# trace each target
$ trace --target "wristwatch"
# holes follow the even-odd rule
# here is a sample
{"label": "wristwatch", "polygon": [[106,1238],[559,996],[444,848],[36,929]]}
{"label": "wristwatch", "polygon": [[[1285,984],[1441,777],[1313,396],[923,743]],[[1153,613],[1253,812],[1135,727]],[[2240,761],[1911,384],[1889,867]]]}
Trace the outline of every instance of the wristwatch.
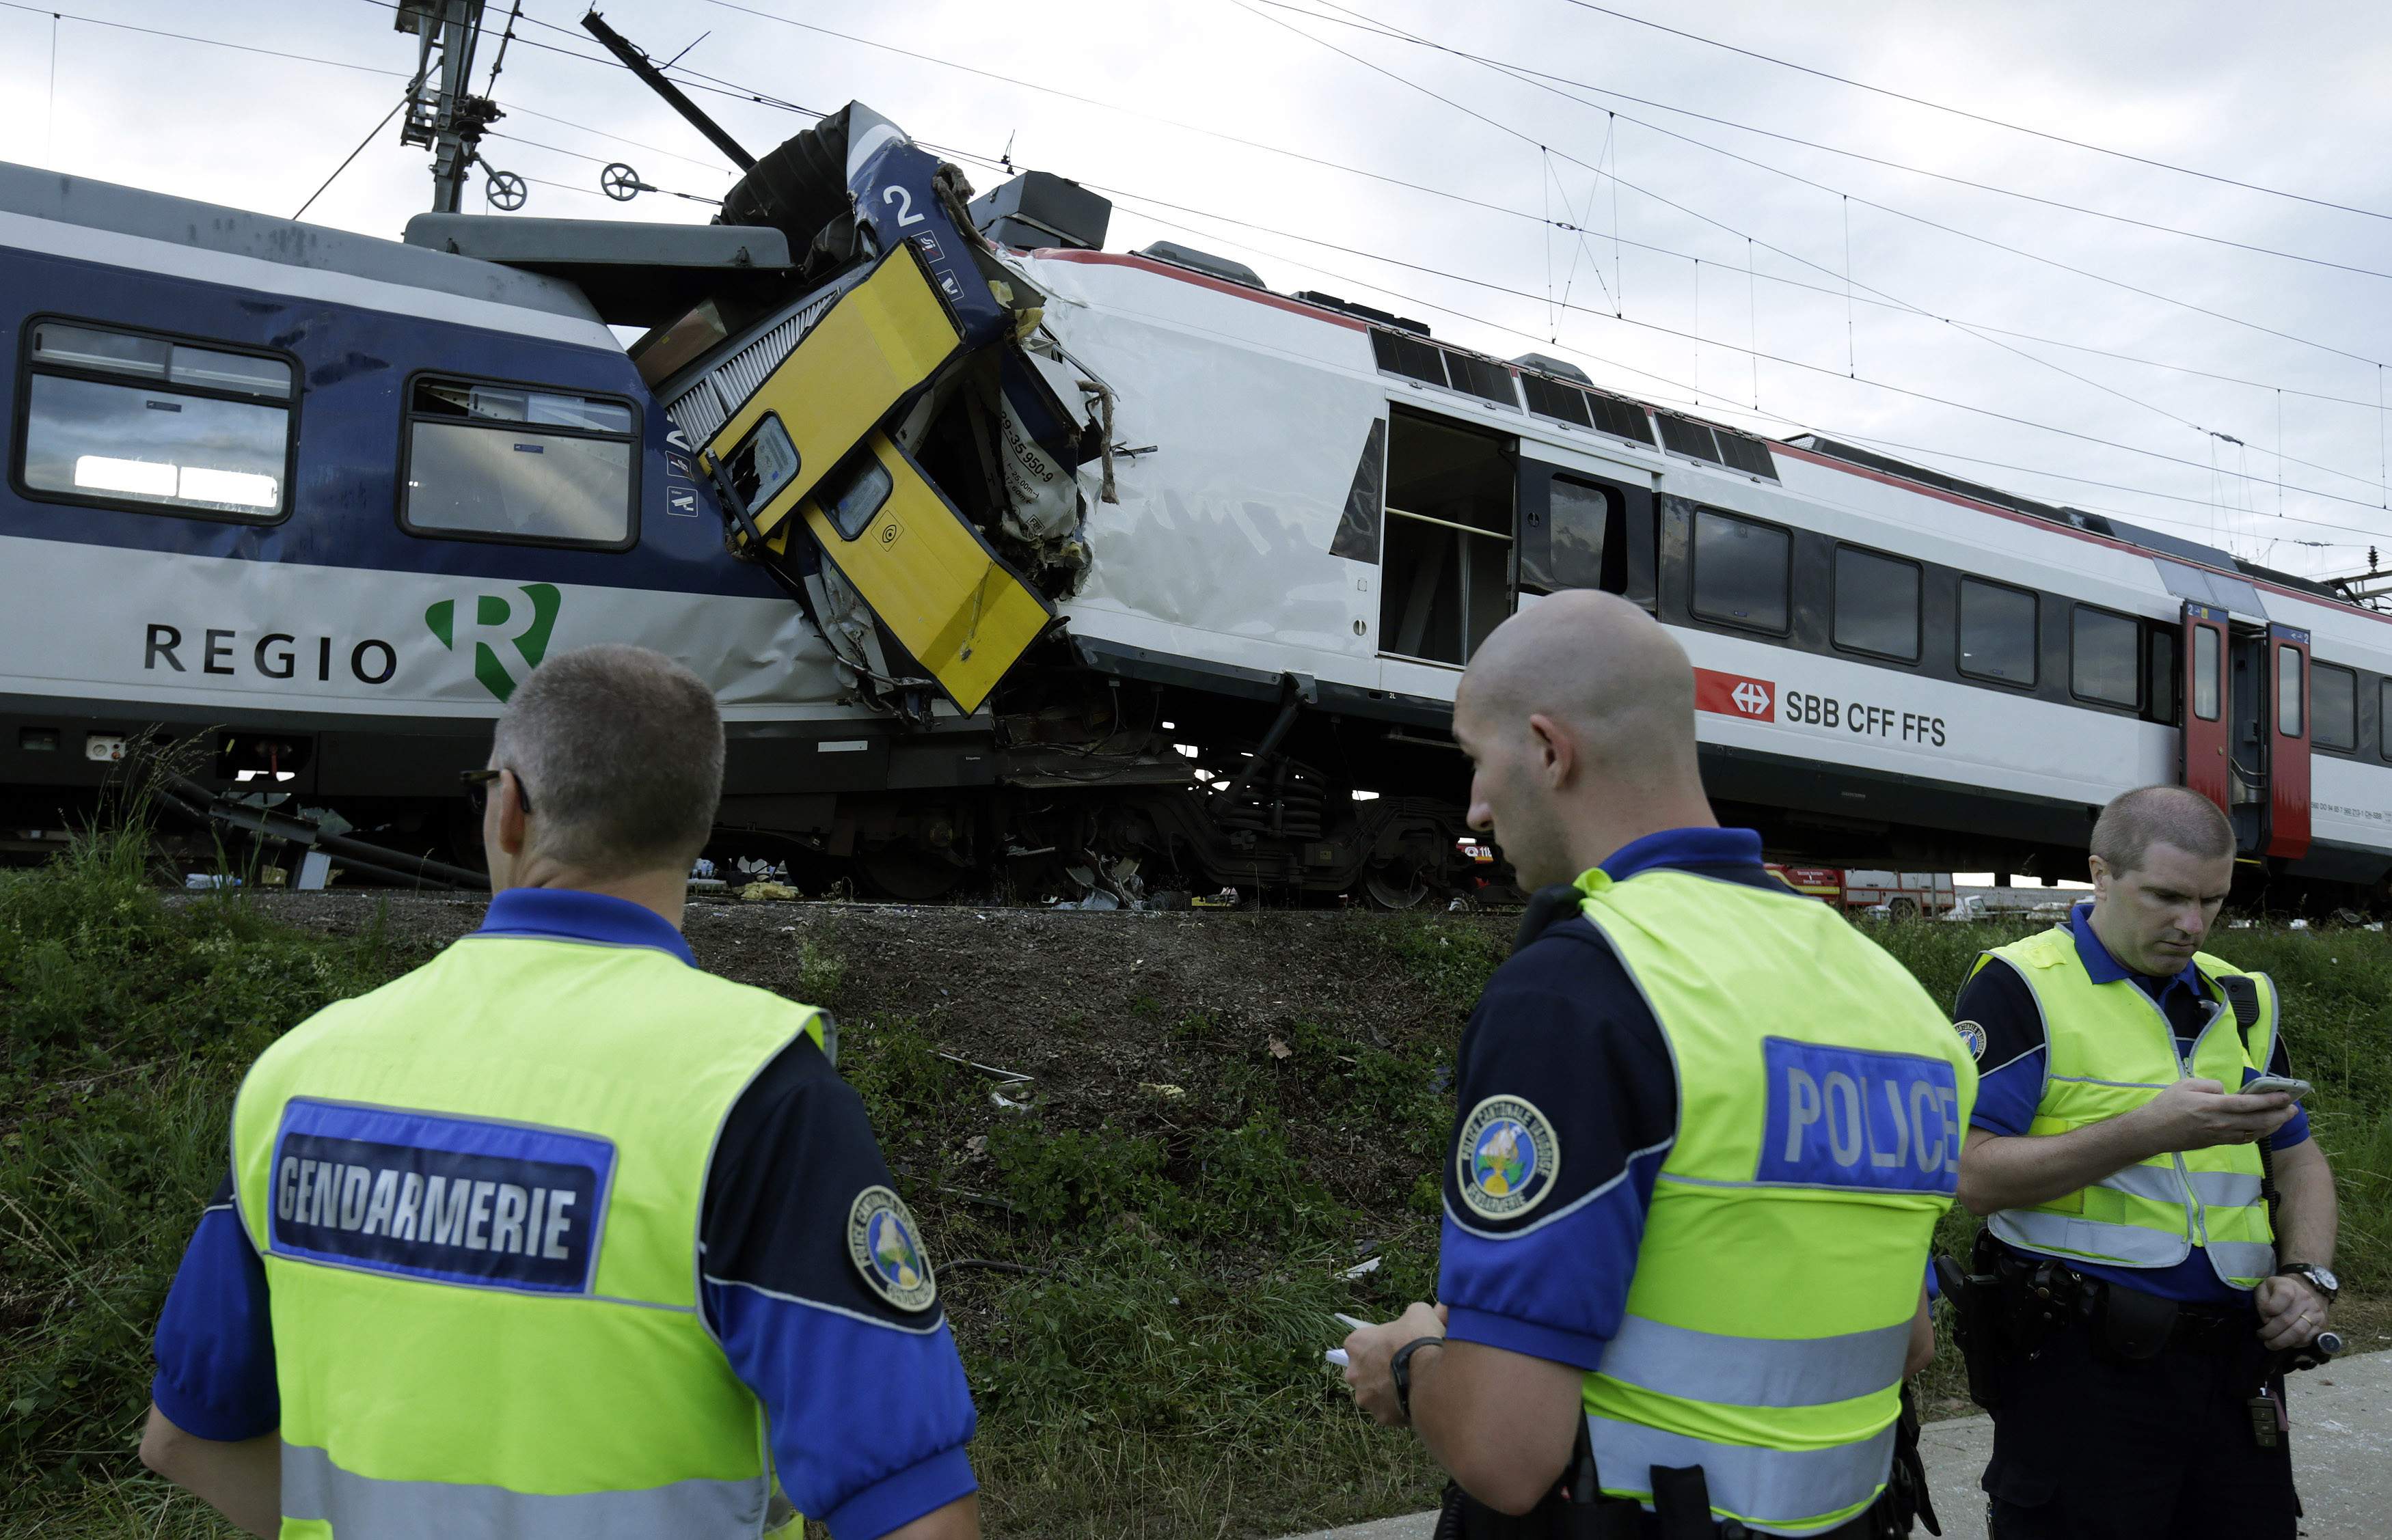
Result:
{"label": "wristwatch", "polygon": [[2327,1267],[2301,1262],[2287,1262],[2277,1268],[2277,1275],[2290,1275],[2301,1277],[2320,1292],[2330,1304],[2337,1299],[2339,1288],[2338,1276]]}
{"label": "wristwatch", "polygon": [[1410,1420],[1410,1360],[1416,1352],[1425,1346],[1444,1346],[1445,1339],[1437,1336],[1424,1336],[1404,1344],[1396,1351],[1390,1361],[1390,1371],[1400,1408],[1406,1422]]}

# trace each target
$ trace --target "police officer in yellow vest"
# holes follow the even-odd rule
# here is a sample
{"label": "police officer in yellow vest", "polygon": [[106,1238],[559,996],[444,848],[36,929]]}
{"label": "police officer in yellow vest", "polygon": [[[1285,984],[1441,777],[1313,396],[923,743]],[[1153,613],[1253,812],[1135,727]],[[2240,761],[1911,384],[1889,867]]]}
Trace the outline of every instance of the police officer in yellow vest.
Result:
{"label": "police officer in yellow vest", "polygon": [[721,787],[724,738],[711,694],[686,668],[639,648],[596,647],[552,657],[526,679],[499,723],[488,770],[474,773],[494,895],[482,927],[391,985],[325,1009],[268,1048],[247,1076],[233,1111],[231,1176],[192,1238],[160,1323],[145,1460],[254,1534],[292,1540],[726,1540],[764,1531],[774,1484],[840,1539],[968,1540],[978,1534],[972,1407],[918,1228],[896,1193],[855,1095],[835,1075],[831,1025],[819,1010],[701,972],[679,930],[689,865],[708,837]]}
{"label": "police officer in yellow vest", "polygon": [[1444,1184],[1439,1303],[1351,1335],[1347,1378],[1362,1408],[1387,1424],[1410,1424],[1458,1485],[1448,1500],[1468,1534],[1882,1536],[1906,1528],[1888,1493],[1903,1376],[1926,1345],[1924,1276],[1931,1231],[1950,1204],[1976,1073],[1935,1006],[1907,973],[1830,908],[1795,894],[1765,871],[1755,834],[1717,826],[1697,773],[1692,668],[1677,643],[1639,608],[1609,595],[1573,591],[1543,599],[1497,629],[1474,656],[1455,703],[1455,735],[1474,764],[1471,822],[1494,833],[1534,899],[1514,955],[1490,979],[1460,1046],[1457,1121]]}
{"label": "police officer in yellow vest", "polygon": [[[2001,1281],[2009,1336],[1990,1367],[1996,1440],[1985,1478],[1996,1540],[2292,1537],[2296,1511],[2275,1351],[2304,1345],[2324,1327],[2333,1297],[2336,1209],[2332,1173],[2291,1096],[2241,1092],[2264,1072],[2289,1075],[2275,985],[2200,950],[2232,884],[2236,842],[2225,816],[2204,797],[2183,787],[2152,786],[2122,795],[2100,813],[2090,841],[2094,897],[2060,925],[1984,954],[1958,998],[1959,1033],[1980,1057],[1983,1081],[1961,1165],[1960,1200],[1988,1221],[1975,1271]],[[2271,1230],[2260,1140],[2269,1150],[2282,1209]]]}

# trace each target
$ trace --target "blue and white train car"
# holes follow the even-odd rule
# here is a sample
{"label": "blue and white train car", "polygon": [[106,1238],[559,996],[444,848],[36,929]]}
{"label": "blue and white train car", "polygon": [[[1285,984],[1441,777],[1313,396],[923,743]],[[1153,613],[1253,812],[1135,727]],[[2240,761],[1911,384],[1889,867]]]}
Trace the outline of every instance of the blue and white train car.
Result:
{"label": "blue and white train car", "polygon": [[[719,690],[733,744],[729,817],[815,822],[837,789],[884,785],[893,773],[886,721],[848,703],[821,635],[765,573],[727,555],[719,511],[618,339],[574,284],[460,256],[26,168],[0,165],[0,418],[9,432],[0,505],[0,780],[15,826],[56,828],[140,728],[209,729],[199,773],[221,784],[245,777],[367,824],[396,804],[454,808],[454,772],[482,761],[489,723],[516,679],[546,653],[598,641],[641,641],[684,659]],[[897,750],[899,779],[956,780],[956,754],[920,732]],[[794,813],[778,796],[795,787],[817,798]]]}

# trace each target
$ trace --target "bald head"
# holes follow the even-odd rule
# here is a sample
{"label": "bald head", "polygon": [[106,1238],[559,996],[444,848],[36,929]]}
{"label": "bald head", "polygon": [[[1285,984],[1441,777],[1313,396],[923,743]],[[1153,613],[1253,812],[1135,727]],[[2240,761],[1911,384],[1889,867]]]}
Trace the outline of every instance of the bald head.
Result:
{"label": "bald head", "polygon": [[1572,589],[1545,598],[1496,628],[1474,655],[1456,695],[1454,732],[1474,763],[1471,822],[1494,834],[1527,887],[1569,881],[1631,839],[1664,829],[1714,822],[1700,783],[1696,740],[1693,670],[1684,651],[1658,623],[1635,605],[1609,593]]}
{"label": "bald head", "polygon": [[1684,652],[1657,621],[1636,605],[1614,594],[1571,589],[1551,596],[1501,625],[1474,654],[1457,697],[1457,716],[1466,712],[1476,726],[1489,731],[1525,731],[1530,716],[1545,715],[1575,734],[1591,767],[1602,779],[1651,786],[1696,778],[1693,670]]}

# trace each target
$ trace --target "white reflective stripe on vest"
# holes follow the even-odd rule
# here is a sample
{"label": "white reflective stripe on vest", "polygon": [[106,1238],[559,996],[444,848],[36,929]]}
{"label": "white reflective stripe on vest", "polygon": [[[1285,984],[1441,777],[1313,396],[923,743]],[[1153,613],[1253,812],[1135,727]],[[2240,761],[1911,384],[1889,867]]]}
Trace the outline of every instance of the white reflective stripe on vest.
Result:
{"label": "white reflective stripe on vest", "polygon": [[1909,1321],[1878,1329],[1813,1339],[1778,1339],[1724,1336],[1664,1324],[1632,1314],[1624,1315],[1618,1334],[1606,1345],[1596,1373],[1644,1390],[1692,1401],[1760,1407],[1790,1407],[1827,1404],[1881,1391],[1901,1379],[1911,1327]]}
{"label": "white reflective stripe on vest", "polygon": [[1888,1480],[1896,1432],[1892,1424],[1872,1438],[1850,1444],[1800,1452],[1710,1443],[1639,1425],[1589,1416],[1588,1423],[1598,1480],[1606,1490],[1650,1495],[1652,1469],[1701,1466],[1713,1511],[1736,1515],[1748,1525],[1764,1525],[1772,1534],[1800,1534],[1827,1530],[1848,1521],[1850,1511],[1869,1503]]}
{"label": "white reflective stripe on vest", "polygon": [[2275,1250],[2271,1244],[2246,1242],[2213,1242],[2205,1248],[2214,1268],[2222,1278],[2264,1278],[2274,1272],[2276,1265]]}
{"label": "white reflective stripe on vest", "polygon": [[330,1521],[339,1540],[702,1540],[714,1536],[755,1536],[760,1531],[769,1492],[768,1478],[734,1481],[695,1479],[647,1489],[560,1495],[526,1494],[489,1485],[370,1479],[339,1468],[322,1448],[287,1444],[281,1450],[281,1512],[287,1520]]}
{"label": "white reflective stripe on vest", "polygon": [[2174,1165],[2138,1164],[2126,1167],[2099,1181],[2097,1184],[2133,1197],[2180,1207],[2185,1201],[2185,1189]]}
{"label": "white reflective stripe on vest", "polygon": [[2253,1208],[2262,1200],[2262,1179],[2258,1174],[2232,1171],[2196,1171],[2190,1173],[2194,1193],[2206,1209]]}
{"label": "white reflective stripe on vest", "polygon": [[1988,1223],[2001,1239],[2030,1249],[2072,1255],[2129,1266],[2170,1266],[2190,1255],[2191,1242],[2187,1236],[2135,1226],[2087,1220],[2076,1216],[2029,1210],[2006,1210],[1996,1212]]}

